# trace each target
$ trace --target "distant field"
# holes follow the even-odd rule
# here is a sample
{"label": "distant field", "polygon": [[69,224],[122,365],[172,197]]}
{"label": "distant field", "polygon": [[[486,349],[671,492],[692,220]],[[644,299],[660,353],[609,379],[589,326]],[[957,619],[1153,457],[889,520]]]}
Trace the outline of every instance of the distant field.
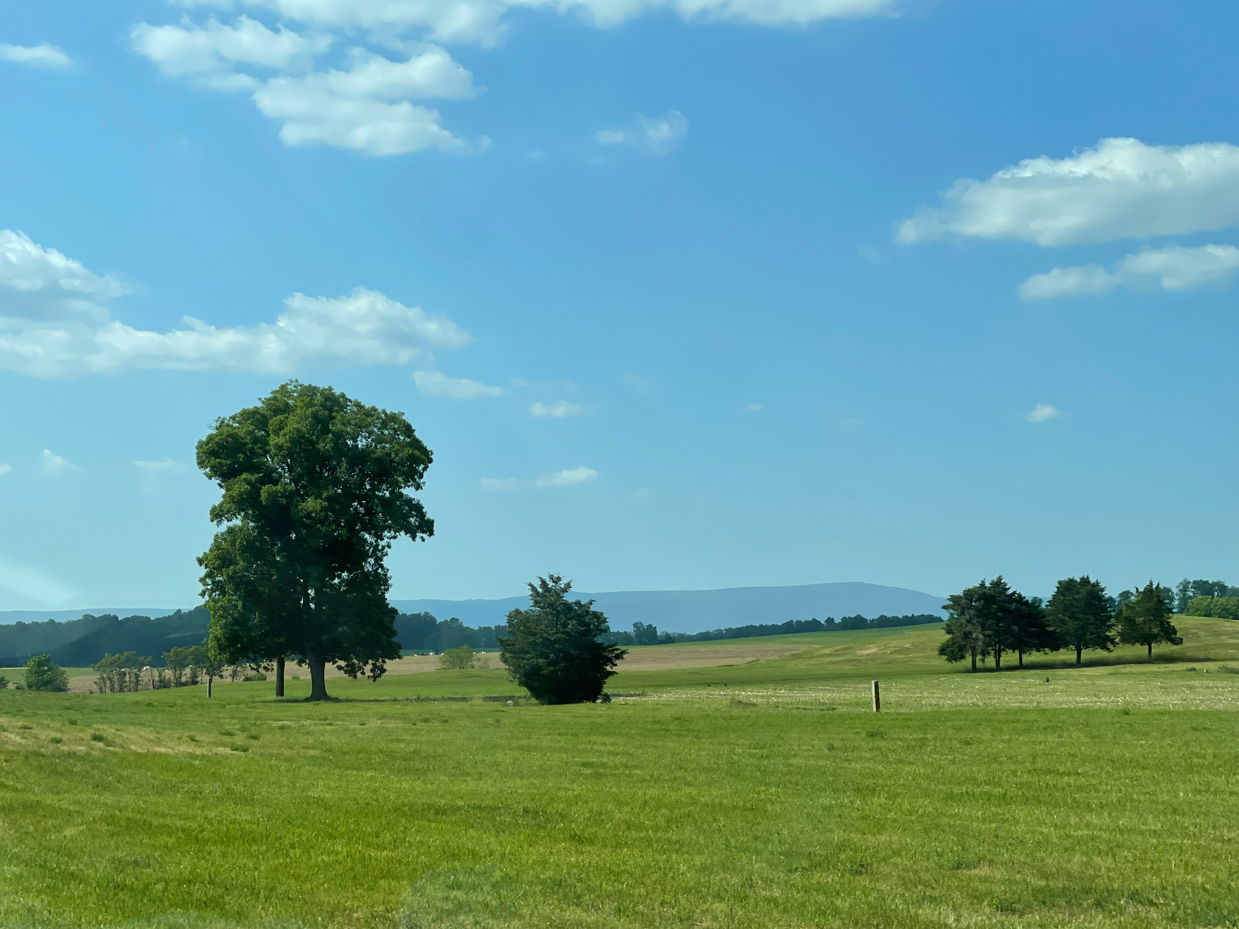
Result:
{"label": "distant field", "polygon": [[[0,693],[0,926],[328,927],[407,929],[722,927],[1197,927],[1239,925],[1239,672],[1239,622],[1182,619],[1187,644],[1151,664],[1129,650],[1077,671],[1043,659],[1024,672],[970,675],[934,657],[940,628],[881,630],[641,648],[610,690],[649,693],[608,704],[558,708],[505,702],[407,702],[436,697],[518,694],[501,670],[390,675],[378,683],[332,680],[339,702],[323,705],[271,698],[271,682],[220,685],[209,702],[203,688],[116,695]],[[868,712],[869,678],[884,679],[884,714]],[[691,667],[694,654],[731,664]],[[307,681],[291,681],[293,697],[308,691]]]}

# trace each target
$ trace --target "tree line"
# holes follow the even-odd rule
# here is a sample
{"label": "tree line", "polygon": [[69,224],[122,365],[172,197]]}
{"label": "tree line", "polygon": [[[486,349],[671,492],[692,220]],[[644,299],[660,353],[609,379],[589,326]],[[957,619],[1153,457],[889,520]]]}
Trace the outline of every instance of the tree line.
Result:
{"label": "tree line", "polygon": [[1025,654],[1075,649],[1076,665],[1081,664],[1084,650],[1110,651],[1118,644],[1146,646],[1150,660],[1154,644],[1180,645],[1183,641],[1171,620],[1177,592],[1151,581],[1143,588],[1124,592],[1117,598],[1110,597],[1100,582],[1086,575],[1060,580],[1050,601],[1027,597],[1009,586],[1001,576],[967,588],[949,597],[943,608],[949,617],[944,627],[945,638],[937,651],[950,663],[971,659],[971,670],[992,658],[996,670],[1001,670],[1004,654],[1015,653],[1022,668]]}
{"label": "tree line", "polygon": [[881,615],[872,619],[857,614],[836,620],[832,616],[825,619],[791,620],[776,624],[752,624],[713,630],[692,634],[659,631],[655,625],[640,622],[634,623],[632,632],[612,631],[604,638],[608,643],[622,646],[672,644],[676,643],[819,632],[844,631],[943,623],[942,617],[931,614],[915,614],[896,616]]}

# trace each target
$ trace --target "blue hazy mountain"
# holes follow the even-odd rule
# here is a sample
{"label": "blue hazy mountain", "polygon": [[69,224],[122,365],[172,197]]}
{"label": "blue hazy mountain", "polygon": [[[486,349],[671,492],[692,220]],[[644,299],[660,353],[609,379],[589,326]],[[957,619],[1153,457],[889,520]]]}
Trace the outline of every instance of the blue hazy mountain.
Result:
{"label": "blue hazy mountain", "polygon": [[[859,614],[871,618],[882,615],[939,614],[944,598],[908,589],[855,582],[795,586],[730,588],[713,590],[576,593],[581,599],[595,599],[595,608],[605,613],[613,630],[627,630],[637,621],[657,626],[660,630],[691,633],[750,624],[770,624],[796,620],[837,618]],[[528,607],[527,596],[491,600],[391,600],[392,604],[403,613],[428,612],[441,620],[454,616],[470,627],[501,625],[510,609]]]}
{"label": "blue hazy mountain", "polygon": [[[637,621],[656,625],[660,630],[691,633],[750,624],[770,624],[795,620],[837,618],[859,614],[868,617],[938,613],[945,599],[909,589],[855,582],[793,586],[732,588],[711,590],[666,591],[576,592],[577,597],[596,600],[596,608],[606,614],[614,630],[627,630]],[[403,613],[429,612],[441,620],[455,616],[470,627],[500,625],[510,610],[529,606],[526,595],[501,599],[443,600],[432,599],[392,600],[392,605]],[[113,608],[0,612],[0,625],[12,623],[77,620],[82,614],[163,617],[174,611],[167,608]]]}

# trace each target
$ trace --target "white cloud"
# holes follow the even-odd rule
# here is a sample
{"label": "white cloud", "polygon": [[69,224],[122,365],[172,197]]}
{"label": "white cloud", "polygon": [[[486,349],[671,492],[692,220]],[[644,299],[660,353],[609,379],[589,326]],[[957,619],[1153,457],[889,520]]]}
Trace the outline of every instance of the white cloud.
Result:
{"label": "white cloud", "polygon": [[516,478],[498,479],[483,478],[480,482],[481,489],[486,492],[491,493],[496,493],[513,491],[521,486],[523,482]]}
{"label": "white cloud", "polygon": [[596,135],[598,143],[602,145],[630,144],[634,147],[652,154],[665,155],[675,151],[687,136],[689,125],[687,118],[677,110],[671,110],[665,117],[653,118],[638,114],[632,127],[600,130]]}
{"label": "white cloud", "polygon": [[1041,423],[1059,417],[1063,415],[1061,411],[1050,405],[1037,403],[1032,411],[1025,415],[1025,419],[1031,423]]}
{"label": "white cloud", "polygon": [[304,36],[280,26],[277,32],[242,14],[231,27],[212,19],[202,28],[185,21],[180,26],[141,23],[132,30],[130,38],[135,51],[152,61],[166,74],[173,76],[194,76],[219,89],[252,89],[260,84],[257,79],[245,74],[232,73],[237,66],[256,66],[264,69],[283,71],[308,67],[315,56],[327,50],[334,41],[330,35]]}
{"label": "white cloud", "polygon": [[898,227],[896,239],[907,244],[949,235],[1030,241],[1046,247],[1212,231],[1239,225],[1239,147],[1221,142],[1179,146],[1151,146],[1132,138],[1104,138],[1096,147],[1064,159],[1033,158],[998,172],[986,180],[962,179],[943,195],[940,208],[924,207]]}
{"label": "white cloud", "polygon": [[418,370],[412,375],[419,393],[424,396],[434,398],[443,398],[455,400],[469,400],[487,397],[501,396],[505,394],[503,387],[489,386],[466,378],[452,378],[436,371],[424,371]]}
{"label": "white cloud", "polygon": [[52,69],[63,69],[72,66],[72,59],[61,48],[45,43],[37,46],[22,46],[6,44],[0,44],[0,60]]}
{"label": "white cloud", "polygon": [[153,474],[170,470],[181,467],[178,463],[171,459],[163,459],[156,461],[148,461],[138,460],[133,463],[136,468],[148,474]]}
{"label": "white cloud", "polygon": [[760,412],[764,409],[761,403],[749,403],[744,406],[743,409],[748,412]]}
{"label": "white cloud", "polygon": [[12,466],[6,463],[0,463],[0,476],[6,475],[12,472],[13,469]]}
{"label": "white cloud", "polygon": [[402,63],[359,51],[350,71],[328,70],[297,77],[283,76],[270,80],[253,94],[255,103],[265,116],[282,121],[281,138],[288,145],[324,144],[381,157],[433,148],[443,151],[468,151],[469,145],[441,126],[439,111],[409,102],[413,99],[464,99],[477,95],[471,75],[442,49],[431,45]]}
{"label": "white cloud", "polygon": [[219,9],[252,8],[272,10],[287,19],[336,30],[369,30],[383,35],[410,31],[427,32],[436,41],[496,43],[506,29],[502,19],[507,10],[517,8],[546,8],[562,13],[572,12],[601,27],[611,27],[651,11],[670,10],[693,22],[731,21],[770,26],[804,25],[831,18],[875,16],[890,13],[895,9],[895,0],[177,0],[183,6],[205,6]]}
{"label": "white cloud", "polygon": [[585,467],[580,467],[573,469],[560,471],[540,476],[535,483],[540,487],[555,487],[577,485],[591,482],[598,477],[598,471]]}
{"label": "white cloud", "polygon": [[1149,249],[1124,257],[1110,272],[1094,264],[1082,266],[1059,268],[1030,277],[1018,290],[1026,301],[1073,295],[1103,294],[1122,286],[1138,289],[1160,289],[1164,291],[1185,291],[1229,279],[1239,267],[1239,248],[1228,245],[1206,245],[1198,247],[1173,246],[1160,249]]}
{"label": "white cloud", "polygon": [[329,298],[292,294],[273,323],[219,328],[186,316],[182,328],[163,332],[136,329],[110,317],[108,300],[125,292],[113,276],[97,276],[59,252],[40,247],[23,234],[0,229],[0,368],[41,376],[70,376],[135,368],[191,370],[232,370],[285,375],[310,366],[339,365],[406,364],[435,350],[462,347],[471,337],[448,319],[403,304],[361,287],[348,296]]}
{"label": "white cloud", "polygon": [[[217,90],[248,90],[261,113],[282,123],[280,138],[289,146],[323,144],[381,157],[428,149],[465,152],[471,147],[442,126],[438,111],[411,101],[436,98],[465,100],[479,93],[470,73],[436,45],[421,45],[405,60],[397,62],[359,47],[349,48],[349,68],[312,71],[313,61],[335,42],[330,34],[303,35],[280,26],[277,32],[242,14],[231,27],[212,19],[202,28],[187,20],[178,25],[139,24],[130,34],[133,48],[171,76],[186,76]],[[260,78],[248,72],[255,68],[279,73]],[[489,141],[483,138],[478,147],[484,150]]]}
{"label": "white cloud", "polygon": [[45,448],[42,453],[42,471],[49,476],[60,476],[80,471],[79,467]]}
{"label": "white cloud", "polygon": [[562,400],[552,404],[548,404],[538,401],[531,405],[530,414],[535,417],[561,418],[580,415],[585,411],[582,405]]}

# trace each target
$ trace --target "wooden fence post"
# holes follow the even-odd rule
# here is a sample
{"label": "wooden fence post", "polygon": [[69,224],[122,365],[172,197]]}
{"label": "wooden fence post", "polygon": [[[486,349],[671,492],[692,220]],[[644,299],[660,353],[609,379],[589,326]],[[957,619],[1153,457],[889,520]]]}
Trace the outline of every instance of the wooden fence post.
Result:
{"label": "wooden fence post", "polygon": [[872,683],[873,713],[880,713],[880,688],[879,681],[875,680]]}

